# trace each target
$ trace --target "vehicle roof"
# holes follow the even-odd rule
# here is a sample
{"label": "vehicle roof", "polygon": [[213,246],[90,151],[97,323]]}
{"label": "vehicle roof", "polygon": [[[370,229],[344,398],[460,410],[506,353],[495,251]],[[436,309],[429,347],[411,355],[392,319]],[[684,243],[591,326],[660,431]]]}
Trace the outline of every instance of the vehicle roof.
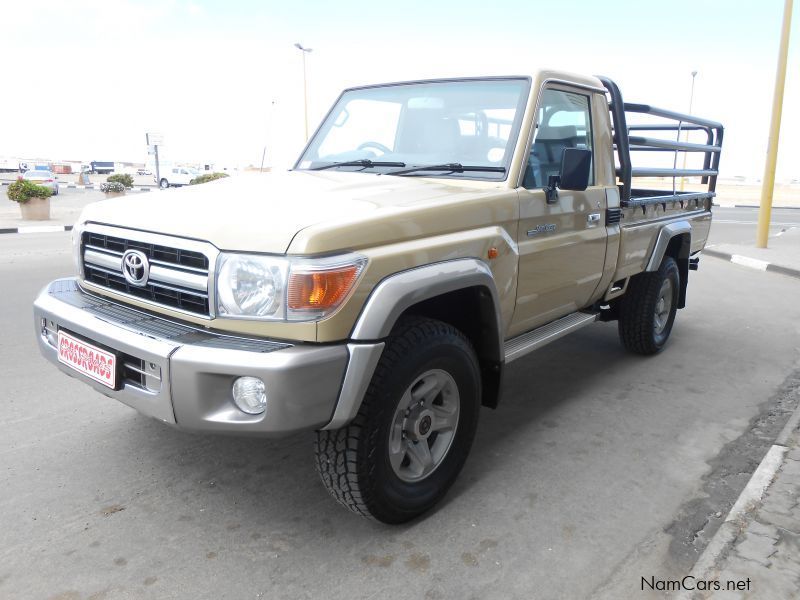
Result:
{"label": "vehicle roof", "polygon": [[348,87],[344,91],[403,85],[418,84],[441,83],[461,81],[471,81],[517,79],[528,79],[532,81],[542,81],[555,79],[595,88],[599,91],[605,91],[601,82],[597,77],[583,75],[561,70],[541,69],[527,74],[523,74],[472,76],[452,77],[412,80],[389,82]]}

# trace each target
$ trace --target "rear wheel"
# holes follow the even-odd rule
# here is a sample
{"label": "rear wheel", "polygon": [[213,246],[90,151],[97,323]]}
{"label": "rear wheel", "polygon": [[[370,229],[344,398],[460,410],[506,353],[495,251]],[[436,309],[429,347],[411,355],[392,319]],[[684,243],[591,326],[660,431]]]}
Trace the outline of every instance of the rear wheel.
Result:
{"label": "rear wheel", "polygon": [[401,523],[412,519],[433,507],[444,495],[459,473],[467,457],[476,429],[480,405],[480,371],[474,350],[464,335],[448,324],[430,319],[407,318],[402,320],[389,338],[357,416],[348,426],[334,431],[318,431],[315,446],[318,470],[325,486],[335,499],[353,512],[387,523]]}
{"label": "rear wheel", "polygon": [[644,355],[654,354],[662,350],[671,332],[677,310],[680,281],[680,276],[677,264],[672,257],[665,257],[658,271],[642,273],[632,278],[620,304],[619,333],[622,343],[629,351]]}

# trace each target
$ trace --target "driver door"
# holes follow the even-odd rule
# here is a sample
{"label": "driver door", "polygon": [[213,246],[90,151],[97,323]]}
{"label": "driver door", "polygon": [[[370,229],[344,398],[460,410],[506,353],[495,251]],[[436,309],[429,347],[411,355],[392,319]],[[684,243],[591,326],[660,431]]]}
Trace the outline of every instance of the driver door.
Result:
{"label": "driver door", "polygon": [[520,217],[517,238],[520,254],[517,299],[510,335],[517,335],[583,308],[588,304],[602,276],[607,240],[604,218],[606,205],[605,188],[595,184],[593,159],[588,188],[584,191],[558,190],[558,198],[549,204],[544,192],[549,176],[559,174],[563,150],[567,148],[593,149],[590,93],[567,86],[551,84],[543,90],[537,109],[537,129],[529,154],[522,187],[518,189],[520,204]]}

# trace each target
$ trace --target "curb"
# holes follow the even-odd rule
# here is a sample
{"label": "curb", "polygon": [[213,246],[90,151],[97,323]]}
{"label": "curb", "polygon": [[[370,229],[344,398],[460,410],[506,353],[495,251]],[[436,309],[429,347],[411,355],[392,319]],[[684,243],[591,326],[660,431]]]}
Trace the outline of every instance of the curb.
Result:
{"label": "curb", "polygon": [[[83,185],[72,183],[65,183],[63,184],[59,184],[59,189],[66,189],[73,188],[90,190],[99,189],[101,184],[91,184]],[[157,186],[154,185],[150,187],[136,187],[130,188],[126,191],[144,192],[148,192]],[[13,181],[4,180],[0,181],[0,185],[10,185]]]}
{"label": "curb", "polygon": [[10,234],[45,233],[69,231],[73,229],[73,225],[43,225],[39,226],[24,226],[16,228],[0,228],[0,234]]}
{"label": "curb", "polygon": [[735,264],[748,267],[756,270],[772,272],[796,278],[800,278],[800,270],[782,266],[745,256],[736,254],[732,254],[706,248],[702,252],[704,255],[729,261]]}

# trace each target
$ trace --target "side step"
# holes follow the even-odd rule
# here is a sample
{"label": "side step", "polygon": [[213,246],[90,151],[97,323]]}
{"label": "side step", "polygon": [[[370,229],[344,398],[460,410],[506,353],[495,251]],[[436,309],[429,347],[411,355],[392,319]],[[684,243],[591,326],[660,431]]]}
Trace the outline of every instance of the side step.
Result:
{"label": "side step", "polygon": [[504,345],[505,355],[505,362],[509,363],[566,335],[583,327],[593,323],[599,319],[600,313],[593,313],[575,312],[531,331],[506,341]]}

